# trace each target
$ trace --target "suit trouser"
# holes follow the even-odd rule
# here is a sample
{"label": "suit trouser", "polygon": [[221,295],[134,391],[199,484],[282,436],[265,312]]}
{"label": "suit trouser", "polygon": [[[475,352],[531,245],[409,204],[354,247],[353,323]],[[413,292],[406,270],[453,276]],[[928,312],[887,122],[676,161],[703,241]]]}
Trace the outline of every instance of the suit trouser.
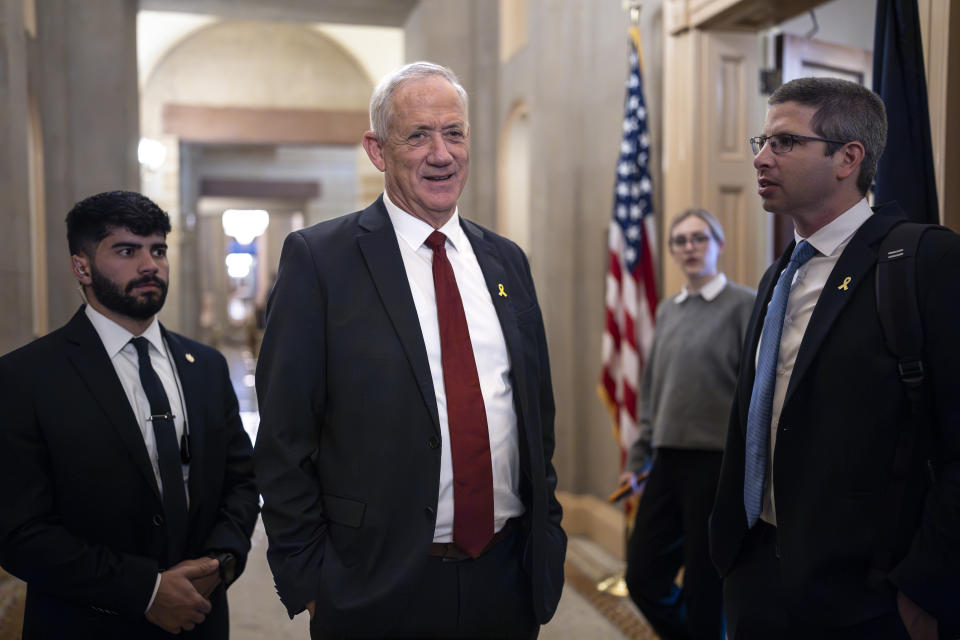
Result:
{"label": "suit trouser", "polygon": [[908,634],[895,607],[890,614],[869,620],[852,627],[831,630],[809,627],[804,621],[790,614],[786,606],[788,600],[783,588],[779,560],[776,554],[776,528],[760,520],[747,534],[736,563],[724,580],[723,592],[729,640],[766,640],[773,638],[788,640],[808,640],[812,638],[827,640],[908,640]]}
{"label": "suit trouser", "polygon": [[[452,561],[437,557],[428,557],[425,569],[411,590],[414,596],[404,603],[403,614],[392,620],[377,621],[382,631],[355,635],[342,635],[325,631],[317,619],[311,622],[311,637],[315,640],[326,640],[357,637],[396,638],[495,638],[536,639],[540,627],[534,616],[530,579],[522,568],[523,537],[518,526],[513,526],[513,531],[478,558]],[[374,619],[377,612],[370,612]]]}
{"label": "suit trouser", "polygon": [[[628,543],[626,581],[631,597],[658,634],[665,639],[719,639],[723,637],[723,625],[720,578],[709,557],[708,544],[708,520],[713,504],[721,466],[722,452],[714,451],[659,448],[638,507],[633,532]],[[675,580],[680,566],[684,566],[683,587],[676,586]]]}

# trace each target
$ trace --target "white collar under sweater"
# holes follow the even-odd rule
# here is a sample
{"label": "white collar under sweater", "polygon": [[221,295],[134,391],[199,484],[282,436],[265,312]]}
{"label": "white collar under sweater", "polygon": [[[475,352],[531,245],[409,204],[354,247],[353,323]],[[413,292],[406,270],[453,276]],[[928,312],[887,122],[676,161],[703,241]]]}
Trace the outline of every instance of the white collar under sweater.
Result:
{"label": "white collar under sweater", "polygon": [[683,302],[690,296],[699,294],[708,302],[714,300],[720,293],[726,285],[728,281],[724,273],[719,273],[705,285],[695,294],[691,294],[686,286],[682,288],[681,292],[674,297],[674,301],[677,305]]}

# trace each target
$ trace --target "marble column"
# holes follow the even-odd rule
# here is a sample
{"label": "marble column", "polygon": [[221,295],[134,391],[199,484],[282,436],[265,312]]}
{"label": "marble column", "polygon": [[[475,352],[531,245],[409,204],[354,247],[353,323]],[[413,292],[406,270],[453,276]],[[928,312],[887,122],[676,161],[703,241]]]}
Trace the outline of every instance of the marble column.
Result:
{"label": "marble column", "polygon": [[136,35],[137,0],[44,0],[37,3],[37,35],[29,66],[31,90],[35,92],[43,138],[49,325],[53,329],[68,321],[80,302],[69,267],[64,218],[74,202],[95,193],[117,189],[139,190],[139,168],[137,158],[139,130]]}
{"label": "marble column", "polygon": [[0,353],[4,353],[29,341],[33,333],[33,298],[31,282],[29,179],[27,162],[28,150],[29,104],[26,66],[27,54],[27,37],[24,25],[22,0],[1,0],[0,5],[0,191],[3,195],[3,205],[0,209],[3,231],[0,235],[0,298],[3,302],[3,311],[0,315]]}

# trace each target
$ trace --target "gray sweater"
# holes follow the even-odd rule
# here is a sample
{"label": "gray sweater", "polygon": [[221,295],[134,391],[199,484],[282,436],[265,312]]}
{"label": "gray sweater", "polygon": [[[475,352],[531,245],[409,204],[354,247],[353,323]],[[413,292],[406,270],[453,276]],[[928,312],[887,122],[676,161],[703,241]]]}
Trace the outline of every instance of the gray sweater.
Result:
{"label": "gray sweater", "polygon": [[722,451],[736,384],[743,342],[754,302],[755,292],[729,281],[714,299],[708,301],[698,294],[689,295],[679,303],[676,297],[663,301],[658,307],[654,340],[641,383],[640,440],[631,449],[626,468],[635,471],[643,466],[646,451],[651,443],[654,448],[663,447]]}

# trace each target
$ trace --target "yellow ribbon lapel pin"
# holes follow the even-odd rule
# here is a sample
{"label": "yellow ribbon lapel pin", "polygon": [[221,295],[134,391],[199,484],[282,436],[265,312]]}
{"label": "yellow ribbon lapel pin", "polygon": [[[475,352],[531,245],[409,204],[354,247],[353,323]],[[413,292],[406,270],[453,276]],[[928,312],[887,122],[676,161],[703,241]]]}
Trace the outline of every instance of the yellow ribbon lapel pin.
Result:
{"label": "yellow ribbon lapel pin", "polygon": [[187,352],[185,355],[185,358],[189,364],[190,362],[191,364],[195,362],[195,358],[191,353]]}
{"label": "yellow ribbon lapel pin", "polygon": [[846,276],[843,281],[838,287],[838,290],[848,291],[849,290],[848,286],[851,282],[852,281],[852,277],[850,276]]}
{"label": "yellow ribbon lapel pin", "polygon": [[504,285],[502,284],[498,284],[498,287],[499,291],[498,295],[502,297],[507,297],[507,293],[505,292]]}

